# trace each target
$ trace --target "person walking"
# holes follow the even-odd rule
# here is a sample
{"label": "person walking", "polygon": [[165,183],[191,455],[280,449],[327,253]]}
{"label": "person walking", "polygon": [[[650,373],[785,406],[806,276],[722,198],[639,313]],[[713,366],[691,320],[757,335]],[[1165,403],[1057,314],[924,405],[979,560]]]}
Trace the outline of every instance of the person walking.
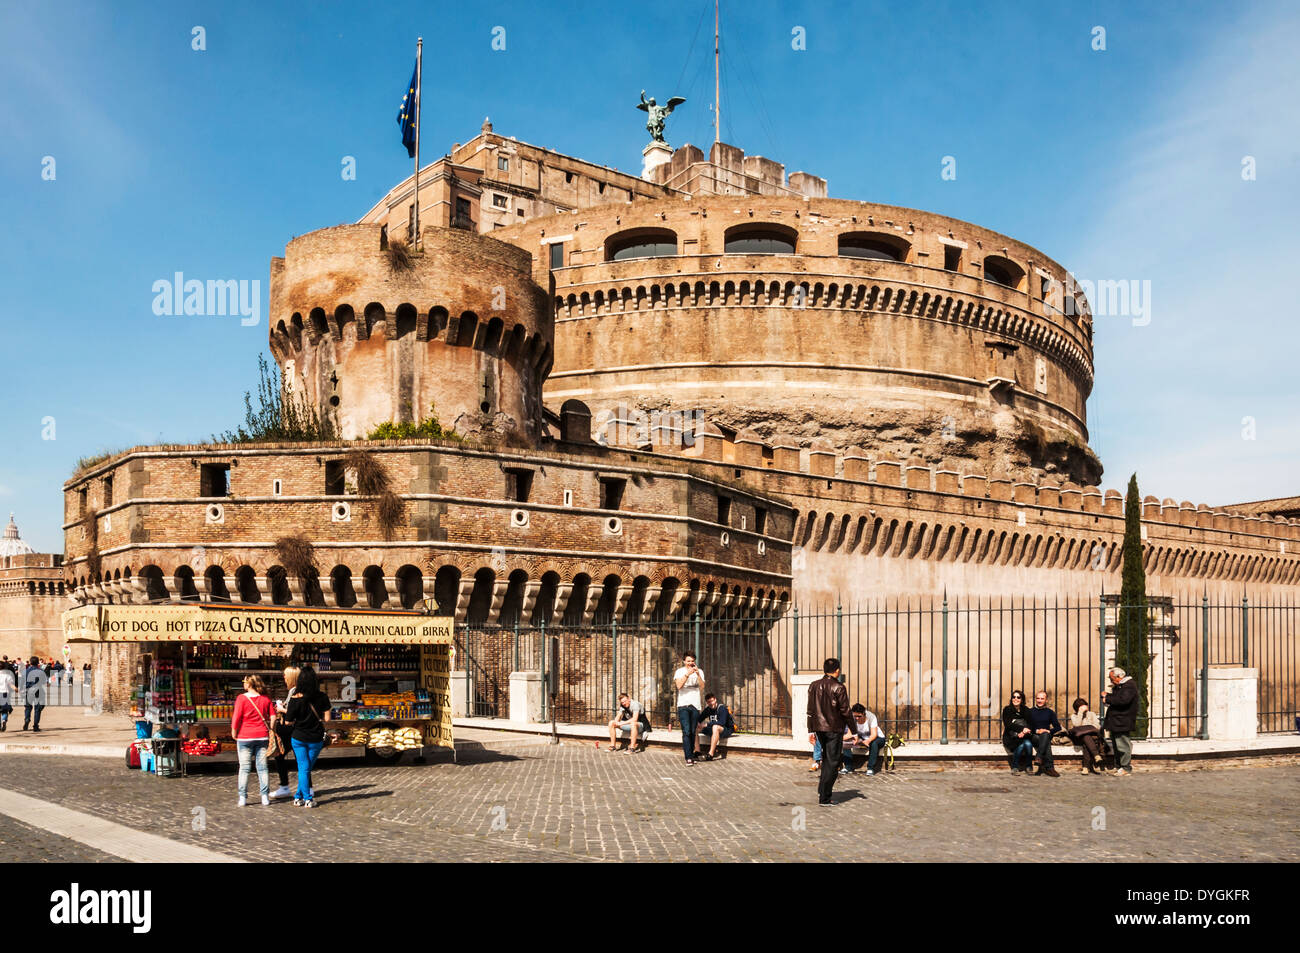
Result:
{"label": "person walking", "polygon": [[674,683],[677,690],[677,713],[682,732],[682,743],[686,766],[693,766],[699,751],[698,729],[700,713],[703,708],[702,693],[706,685],[704,673],[697,667],[695,653],[687,650],[683,657],[683,663],[674,674]]}
{"label": "person walking", "polygon": [[236,742],[239,766],[238,781],[238,804],[241,808],[247,804],[246,793],[247,783],[251,768],[255,762],[260,788],[261,802],[265,806],[270,804],[267,759],[267,749],[272,729],[271,722],[275,714],[273,705],[265,693],[265,685],[260,676],[253,674],[245,677],[243,683],[246,691],[237,698],[232,711],[231,733]]}
{"label": "person walking", "polygon": [[23,677],[24,711],[24,724],[22,730],[27,732],[29,725],[34,732],[41,732],[40,723],[41,713],[45,706],[48,687],[48,675],[42,668],[38,657],[33,655]]}
{"label": "person walking", "polygon": [[1115,754],[1115,777],[1132,776],[1131,764],[1132,744],[1130,736],[1136,726],[1138,706],[1138,693],[1136,684],[1123,668],[1110,669],[1108,676],[1113,690],[1104,694],[1102,700],[1106,707],[1103,724],[1104,730],[1110,733],[1112,746]]}
{"label": "person walking", "polygon": [[285,718],[289,698],[296,689],[300,668],[294,664],[283,668],[283,676],[286,686],[286,698],[275,700],[276,716],[272,721],[272,729],[279,742],[273,757],[279,781],[279,787],[269,795],[273,799],[285,798],[293,796],[293,791],[289,786],[287,765],[288,755],[292,748],[292,727]]}
{"label": "person walking", "polygon": [[311,666],[304,666],[299,671],[297,685],[286,705],[286,719],[292,726],[291,740],[296,762],[297,790],[293,805],[313,808],[317,806],[311,781],[311,771],[324,745],[325,720],[330,716],[331,704],[327,695],[320,690],[317,674]]}
{"label": "person walking", "polygon": [[17,693],[17,680],[13,670],[9,667],[6,656],[4,663],[0,665],[0,732],[6,731],[8,718],[12,711],[14,698]]}
{"label": "person walking", "polygon": [[820,743],[822,756],[818,792],[818,804],[832,804],[832,792],[842,758],[844,736],[848,727],[854,724],[847,689],[840,682],[840,660],[828,657],[823,664],[824,676],[809,686],[807,708],[807,729],[815,735]]}

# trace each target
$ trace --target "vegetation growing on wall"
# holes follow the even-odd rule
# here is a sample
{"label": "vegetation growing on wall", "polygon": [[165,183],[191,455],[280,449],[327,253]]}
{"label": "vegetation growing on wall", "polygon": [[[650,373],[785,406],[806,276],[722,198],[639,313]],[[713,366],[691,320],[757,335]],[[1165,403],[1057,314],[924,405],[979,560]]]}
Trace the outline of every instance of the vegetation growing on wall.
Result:
{"label": "vegetation growing on wall", "polygon": [[244,424],[214,438],[217,442],[228,443],[291,442],[316,442],[338,439],[338,424],[329,413],[322,413],[310,403],[301,388],[295,390],[288,387],[282,375],[272,372],[263,354],[258,357],[259,381],[254,408],[254,394],[245,391],[246,416]]}
{"label": "vegetation growing on wall", "polygon": [[389,474],[373,453],[358,449],[348,452],[343,465],[356,473],[357,491],[359,495],[377,497],[375,512],[377,521],[385,539],[391,539],[397,527],[401,525],[405,514],[404,502],[399,495],[392,490]]}

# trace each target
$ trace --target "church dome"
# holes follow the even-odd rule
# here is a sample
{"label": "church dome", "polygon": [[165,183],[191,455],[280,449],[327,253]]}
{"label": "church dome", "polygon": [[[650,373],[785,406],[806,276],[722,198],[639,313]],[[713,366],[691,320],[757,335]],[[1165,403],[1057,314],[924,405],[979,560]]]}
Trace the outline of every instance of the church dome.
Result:
{"label": "church dome", "polygon": [[0,557],[16,556],[34,553],[34,549],[21,538],[12,512],[2,538],[0,538]]}

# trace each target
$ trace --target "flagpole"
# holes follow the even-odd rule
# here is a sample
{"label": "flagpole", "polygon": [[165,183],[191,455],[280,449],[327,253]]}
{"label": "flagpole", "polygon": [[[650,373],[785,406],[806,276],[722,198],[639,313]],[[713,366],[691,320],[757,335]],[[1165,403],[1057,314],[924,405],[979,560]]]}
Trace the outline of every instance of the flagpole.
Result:
{"label": "flagpole", "polygon": [[414,182],[415,191],[414,212],[414,222],[415,232],[413,246],[418,248],[420,241],[419,177],[420,167],[420,115],[422,96],[422,36],[417,41],[416,99],[415,106],[416,113],[415,122],[415,159]]}

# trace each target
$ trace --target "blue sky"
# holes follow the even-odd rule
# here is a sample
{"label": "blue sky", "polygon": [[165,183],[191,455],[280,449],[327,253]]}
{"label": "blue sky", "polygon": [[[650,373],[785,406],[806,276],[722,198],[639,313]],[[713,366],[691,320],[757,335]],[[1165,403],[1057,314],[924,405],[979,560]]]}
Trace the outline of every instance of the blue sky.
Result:
{"label": "blue sky", "polygon": [[[0,273],[6,298],[0,367],[0,510],[15,510],[25,536],[42,551],[62,551],[60,487],[81,455],[148,442],[200,440],[237,423],[266,341],[265,301],[269,261],[293,235],[358,218],[410,169],[394,119],[419,33],[426,37],[423,154],[430,159],[473,135],[488,114],[499,133],[634,172],[646,137],[637,94],[689,97],[667,126],[671,143],[711,141],[711,5],[531,2],[461,6],[419,3],[54,3],[0,9]],[[723,139],[829,179],[831,194],[927,209],[979,223],[1035,245],[1085,279],[1151,281],[1150,323],[1098,317],[1090,428],[1112,487],[1137,470],[1145,493],[1216,504],[1300,493],[1300,389],[1294,367],[1300,333],[1289,307],[1300,239],[1293,221],[1300,206],[1300,12],[1282,3],[723,3]],[[152,283],[180,271],[188,277],[260,280],[262,320],[154,315]],[[940,179],[943,156],[957,158],[957,180]],[[1091,49],[1094,26],[1106,28],[1106,51]],[[356,180],[340,176],[344,156],[356,157]],[[205,27],[206,50],[191,49],[193,27]],[[505,27],[506,50],[491,49],[493,27]],[[806,51],[790,47],[794,27],[806,29]],[[1256,179],[1242,180],[1243,156],[1255,157]],[[55,180],[42,180],[44,157],[55,158]],[[55,440],[42,440],[46,417],[55,418]]]}

